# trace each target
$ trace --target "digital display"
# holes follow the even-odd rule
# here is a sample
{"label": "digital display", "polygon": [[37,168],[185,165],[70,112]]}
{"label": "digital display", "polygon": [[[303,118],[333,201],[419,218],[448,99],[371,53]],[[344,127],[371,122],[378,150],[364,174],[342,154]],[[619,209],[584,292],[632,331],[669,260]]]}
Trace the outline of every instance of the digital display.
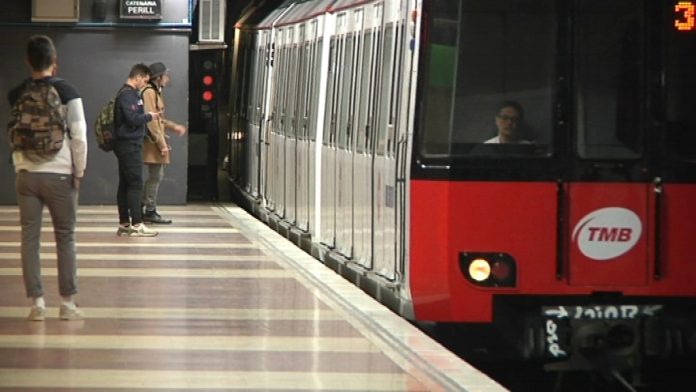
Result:
{"label": "digital display", "polygon": [[695,15],[696,7],[692,1],[681,1],[676,4],[674,10],[675,10],[674,27],[679,31],[693,31],[695,28]]}

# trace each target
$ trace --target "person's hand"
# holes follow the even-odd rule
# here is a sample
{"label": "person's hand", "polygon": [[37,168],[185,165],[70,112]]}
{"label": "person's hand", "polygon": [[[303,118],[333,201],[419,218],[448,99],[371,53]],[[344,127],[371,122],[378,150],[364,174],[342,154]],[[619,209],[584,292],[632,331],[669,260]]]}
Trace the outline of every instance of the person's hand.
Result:
{"label": "person's hand", "polygon": [[81,177],[79,177],[73,176],[73,188],[77,190],[79,190],[80,187]]}
{"label": "person's hand", "polygon": [[181,136],[185,134],[186,133],[186,129],[183,125],[177,124],[171,129],[178,135]]}
{"label": "person's hand", "polygon": [[160,119],[161,116],[159,112],[149,112],[152,118],[152,120],[156,120]]}
{"label": "person's hand", "polygon": [[160,150],[161,156],[166,156],[171,150],[171,148],[168,144],[165,149]]}

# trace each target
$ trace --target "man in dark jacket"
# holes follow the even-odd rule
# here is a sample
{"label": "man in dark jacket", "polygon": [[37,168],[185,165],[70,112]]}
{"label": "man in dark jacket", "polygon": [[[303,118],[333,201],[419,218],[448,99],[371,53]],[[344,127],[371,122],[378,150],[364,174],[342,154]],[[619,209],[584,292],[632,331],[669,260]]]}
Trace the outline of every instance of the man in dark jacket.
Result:
{"label": "man in dark jacket", "polygon": [[153,112],[145,113],[143,107],[140,91],[149,81],[150,73],[149,68],[144,64],[137,64],[132,67],[126,82],[119,92],[115,102],[114,124],[115,128],[115,138],[114,151],[117,157],[119,172],[119,183],[117,195],[117,199],[119,218],[119,226],[116,234],[120,236],[127,235],[136,237],[155,236],[157,232],[146,227],[143,223],[141,208],[141,199],[143,184],[142,173],[143,167],[142,148],[145,131],[145,126],[148,122],[159,119],[159,113]]}

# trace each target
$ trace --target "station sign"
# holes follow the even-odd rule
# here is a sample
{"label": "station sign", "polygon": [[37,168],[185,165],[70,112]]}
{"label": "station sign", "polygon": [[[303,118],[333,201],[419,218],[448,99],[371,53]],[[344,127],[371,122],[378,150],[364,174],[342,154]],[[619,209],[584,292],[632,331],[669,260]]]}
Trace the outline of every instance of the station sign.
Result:
{"label": "station sign", "polygon": [[162,19],[162,0],[120,0],[120,18],[125,19]]}

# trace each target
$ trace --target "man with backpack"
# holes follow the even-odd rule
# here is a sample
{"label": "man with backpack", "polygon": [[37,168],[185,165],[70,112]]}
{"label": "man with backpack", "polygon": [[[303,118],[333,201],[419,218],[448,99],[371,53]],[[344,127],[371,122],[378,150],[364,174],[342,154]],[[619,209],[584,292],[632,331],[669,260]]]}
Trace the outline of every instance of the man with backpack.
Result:
{"label": "man with backpack", "polygon": [[48,36],[36,35],[29,38],[27,46],[26,61],[31,70],[31,76],[8,93],[12,113],[8,130],[16,176],[16,192],[21,224],[21,251],[22,269],[27,297],[31,298],[32,306],[28,319],[34,321],[44,321],[46,310],[39,258],[43,207],[47,206],[51,215],[56,244],[59,290],[62,301],[58,317],[63,320],[78,320],[83,318],[83,313],[74,302],[73,296],[77,293],[76,269],[75,231],[79,184],[86,167],[87,152],[86,125],[82,101],[74,87],[64,80],[54,77],[57,69],[57,56],[55,46]]}
{"label": "man with backpack", "polygon": [[148,122],[160,119],[160,114],[156,112],[145,113],[140,93],[141,89],[146,85],[150,77],[150,69],[144,64],[136,64],[132,68],[126,81],[117,95],[114,106],[114,118],[115,140],[113,148],[118,161],[119,179],[117,198],[119,221],[117,232],[118,236],[147,237],[156,236],[158,232],[150,229],[143,224],[141,205],[141,199],[143,184],[142,174],[143,166],[142,146],[145,135],[145,126]]}

